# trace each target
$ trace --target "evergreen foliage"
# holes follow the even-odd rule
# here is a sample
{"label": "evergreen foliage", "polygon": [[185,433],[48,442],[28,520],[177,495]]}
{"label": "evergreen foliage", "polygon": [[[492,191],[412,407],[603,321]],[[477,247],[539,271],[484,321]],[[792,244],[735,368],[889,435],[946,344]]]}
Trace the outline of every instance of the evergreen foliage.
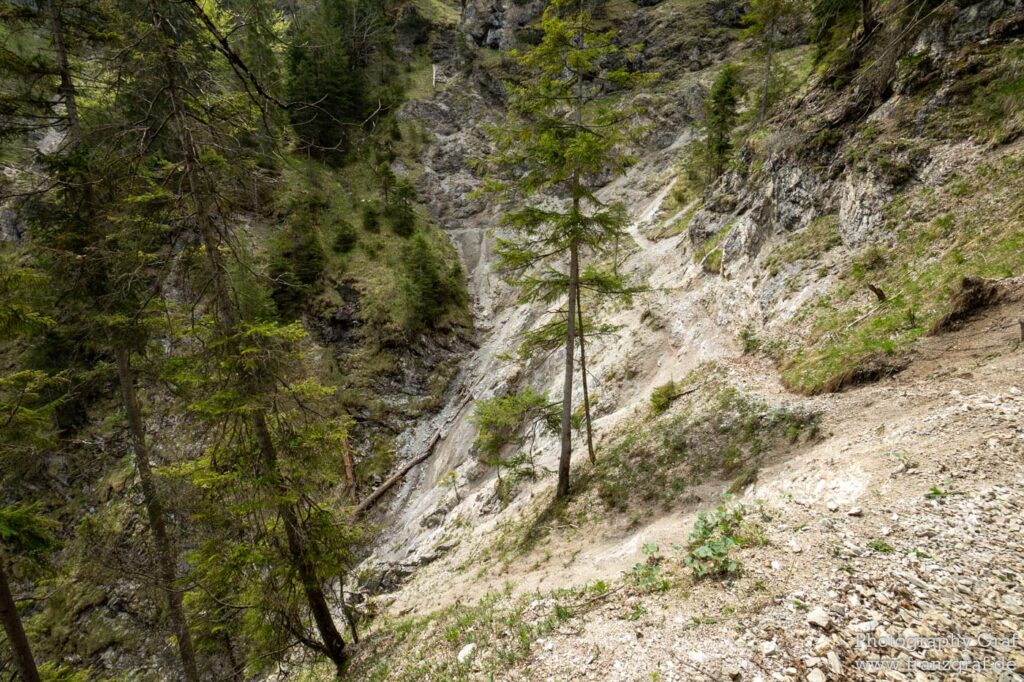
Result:
{"label": "evergreen foliage", "polygon": [[412,236],[404,251],[405,285],[409,307],[406,327],[414,333],[436,328],[442,323],[445,314],[449,309],[464,306],[466,302],[466,295],[461,268],[456,265],[446,271],[442,262],[423,234],[417,233]]}
{"label": "evergreen foliage", "polygon": [[810,38],[815,47],[815,60],[822,63],[831,52],[847,42],[856,32],[858,24],[862,19],[862,0],[816,0],[811,6]]}
{"label": "evergreen foliage", "polygon": [[387,205],[387,212],[391,221],[391,226],[396,235],[403,237],[408,237],[412,234],[415,227],[416,217],[413,203],[416,197],[415,188],[407,178],[400,178],[395,181],[390,194],[390,200]]}
{"label": "evergreen foliage", "polygon": [[743,34],[755,40],[762,70],[761,84],[757,92],[756,110],[758,122],[763,121],[771,107],[784,95],[792,76],[777,58],[780,37],[785,23],[797,15],[800,10],[798,4],[792,0],[752,0],[749,11],[745,16],[746,28]]}
{"label": "evergreen foliage", "polygon": [[[6,159],[29,172],[4,177],[4,210],[11,205],[27,227],[22,240],[0,253],[0,329],[6,373],[0,377],[0,572],[7,588],[6,567],[45,544],[29,522],[40,508],[19,501],[32,494],[48,502],[60,492],[78,517],[61,531],[71,536],[41,626],[62,634],[47,638],[37,667],[9,589],[1,594],[6,662],[12,652],[25,679],[80,679],[89,671],[59,664],[79,640],[75,590],[100,590],[125,574],[137,576],[139,598],[174,644],[181,670],[167,673],[190,681],[259,673],[294,655],[296,645],[343,668],[348,653],[334,617],[343,610],[341,584],[366,539],[366,526],[352,518],[337,496],[338,485],[358,489],[349,432],[353,422],[334,397],[335,389],[311,379],[318,352],[295,319],[330,276],[353,258],[361,236],[343,217],[347,199],[330,190],[343,174],[314,160],[286,156],[294,139],[302,151],[339,166],[358,140],[379,146],[389,177],[381,179],[383,219],[402,239],[367,234],[387,267],[390,295],[417,333],[444,325],[467,301],[461,272],[416,213],[414,186],[389,170],[402,137],[389,111],[400,100],[392,63],[390,6],[371,0],[315,0],[284,10],[270,2],[131,0],[97,3],[3,3],[0,60],[0,137]],[[203,442],[199,453],[154,428],[156,417],[188,416],[175,425]],[[80,499],[66,499],[62,474],[89,469]],[[294,167],[310,169],[296,201],[280,178]],[[93,440],[130,456],[97,467]],[[288,218],[275,238],[258,234],[273,212]],[[373,205],[364,227],[377,231],[377,208]],[[365,122],[384,122],[376,133],[362,128]],[[143,505],[122,503],[128,493]]]}
{"label": "evergreen foliage", "polygon": [[389,26],[381,4],[372,0],[315,0],[293,20],[289,34],[287,95],[289,100],[292,125],[302,145],[311,152],[328,159],[341,159],[349,150],[353,134],[367,118],[396,103],[394,93],[373,85],[367,72],[369,65],[386,63],[390,50]]}
{"label": "evergreen foliage", "polygon": [[[478,429],[478,435],[475,441],[482,462],[495,468],[498,476],[497,494],[504,502],[508,502],[514,485],[524,477],[537,477],[537,468],[533,457],[534,443],[539,433],[544,431],[557,432],[559,425],[558,405],[551,403],[546,395],[528,387],[522,392],[476,402],[473,420]],[[528,441],[529,448],[523,451]]]}
{"label": "evergreen foliage", "polygon": [[740,68],[733,64],[726,64],[719,72],[707,96],[705,106],[705,121],[704,126],[706,134],[704,145],[707,174],[706,184],[709,184],[723,173],[734,148],[732,136],[737,120],[742,85]]}
{"label": "evergreen foliage", "polygon": [[[621,203],[605,204],[595,194],[607,173],[624,172],[630,159],[621,152],[629,129],[629,111],[613,106],[608,93],[627,90],[647,79],[625,68],[633,51],[616,46],[614,31],[598,31],[591,14],[568,0],[556,0],[547,7],[539,26],[544,36],[536,46],[515,55],[522,74],[520,81],[509,84],[509,118],[491,131],[497,152],[491,162],[498,168],[516,174],[514,181],[494,174],[487,187],[512,202],[502,221],[508,232],[497,239],[496,255],[507,278],[520,289],[521,302],[566,300],[566,308],[543,329],[526,340],[529,345],[550,347],[560,336],[566,348],[566,367],[561,424],[562,449],[559,468],[558,497],[568,496],[571,447],[573,364],[582,310],[578,310],[580,287],[595,295],[615,295],[630,291],[614,269],[601,268],[625,234],[626,214]],[[545,200],[553,195],[563,202],[557,205]],[[582,267],[581,256],[589,261]]]}

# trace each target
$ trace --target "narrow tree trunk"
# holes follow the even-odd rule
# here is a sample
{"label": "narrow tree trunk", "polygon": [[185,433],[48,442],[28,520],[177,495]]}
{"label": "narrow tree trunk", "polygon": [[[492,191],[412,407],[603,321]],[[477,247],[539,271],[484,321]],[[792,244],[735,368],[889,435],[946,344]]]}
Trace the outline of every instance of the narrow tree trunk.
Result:
{"label": "narrow tree trunk", "polygon": [[596,457],[593,442],[592,423],[589,396],[586,359],[586,343],[580,289],[577,285],[576,301],[577,299],[578,333],[580,341],[581,359],[581,367],[583,394],[585,413],[588,453],[591,463],[596,463]]}
{"label": "narrow tree trunk", "polygon": [[[320,580],[306,550],[298,517],[292,505],[282,502],[277,509],[284,525],[289,555],[298,573],[306,599],[321,639],[324,652],[335,665],[340,676],[347,658],[344,641],[336,627]],[[253,422],[260,451],[265,475],[269,477],[277,494],[283,496],[288,493],[278,473],[276,449],[271,438],[263,412],[258,410],[253,414]]]}
{"label": "narrow tree trunk", "polygon": [[77,147],[81,141],[81,136],[75,91],[70,69],[64,36],[63,22],[58,0],[51,0],[48,4],[49,19],[54,41],[54,48],[56,53],[60,78],[60,89],[66,109],[68,124],[68,141],[71,148]]}
{"label": "narrow tree trunk", "polygon": [[225,630],[222,635],[222,639],[228,658],[231,671],[230,678],[234,680],[244,680],[244,673],[243,675],[244,666],[239,664],[235,650],[234,644],[230,635]]}
{"label": "narrow tree trunk", "polygon": [[576,301],[578,284],[578,247],[574,242],[570,248],[570,278],[567,302],[567,323],[565,369],[563,389],[563,400],[561,420],[561,444],[556,499],[561,499],[568,496],[570,489],[571,444],[572,395],[575,346]]}
{"label": "narrow tree trunk", "polygon": [[872,4],[871,0],[861,0],[862,23],[863,31],[862,40],[866,40],[875,29],[876,23]]}
{"label": "narrow tree trunk", "polygon": [[351,500],[354,505],[358,504],[355,469],[351,451],[347,447],[342,450],[342,455],[346,484]]}
{"label": "narrow tree trunk", "polygon": [[146,441],[130,363],[129,351],[122,345],[116,351],[119,380],[133,446],[136,466],[139,476],[151,532],[157,556],[158,567],[162,588],[166,591],[171,623],[177,642],[185,679],[189,682],[200,682],[194,649],[184,610],[182,593],[176,586],[175,554],[167,533],[163,506],[159,498],[149,461],[149,451]]}
{"label": "narrow tree trunk", "polygon": [[[225,339],[230,338],[239,316],[227,282],[226,269],[220,254],[221,239],[207,206],[201,180],[197,176],[199,169],[199,147],[193,135],[191,124],[180,99],[173,54],[168,54],[167,69],[168,85],[167,90],[171,101],[183,157],[183,173],[196,210],[196,219],[212,272],[213,293],[219,327]],[[281,502],[276,507],[285,529],[289,559],[298,574],[306,601],[321,638],[322,651],[335,663],[340,675],[346,659],[345,644],[333,621],[327,601],[313,563],[305,546],[301,526],[295,508],[286,502]],[[263,474],[269,478],[275,493],[284,499],[288,492],[278,470],[276,450],[262,408],[252,413],[252,423],[259,450]],[[149,5],[155,26],[162,30],[164,19],[154,0],[150,0]],[[258,382],[254,376],[252,391],[260,393]]]}
{"label": "narrow tree trunk", "polygon": [[[572,236],[570,248],[569,287],[567,295],[567,318],[566,351],[560,438],[561,444],[556,500],[566,498],[570,491],[572,397],[573,383],[573,373],[579,278],[579,248],[575,236]],[[573,113],[577,130],[581,129],[584,89],[582,72],[575,72],[577,94]],[[581,220],[582,213],[579,169],[574,167],[572,178],[572,196],[573,212],[576,219]],[[580,0],[578,11],[577,48],[582,50],[584,41],[583,12],[583,0]]]}
{"label": "narrow tree trunk", "polygon": [[23,682],[40,682],[40,677],[30,645],[24,630],[10,588],[3,559],[0,555],[0,618],[7,636],[8,643],[13,653],[15,667]]}

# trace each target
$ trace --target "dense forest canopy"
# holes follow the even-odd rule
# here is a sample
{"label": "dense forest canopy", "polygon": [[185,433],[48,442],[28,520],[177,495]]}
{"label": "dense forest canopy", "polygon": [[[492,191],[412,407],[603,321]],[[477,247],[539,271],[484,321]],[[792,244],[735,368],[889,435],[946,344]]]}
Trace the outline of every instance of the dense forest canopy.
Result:
{"label": "dense forest canopy", "polygon": [[[325,272],[342,272],[357,241],[373,241],[388,301],[376,342],[402,343],[459,321],[465,297],[458,268],[415,207],[416,193],[410,181],[390,170],[403,132],[393,116],[407,86],[394,42],[396,24],[409,7],[361,0],[327,0],[280,7],[271,2],[217,3],[148,1],[6,3],[3,8],[3,128],[6,162],[25,170],[4,187],[25,219],[26,233],[3,256],[5,358],[13,370],[3,376],[3,582],[27,580],[54,581],[66,606],[50,603],[34,631],[68,628],[69,605],[126,576],[174,638],[182,676],[190,681],[258,672],[304,649],[344,667],[346,638],[333,616],[341,603],[336,590],[367,530],[345,507],[358,501],[347,410],[332,398],[340,387],[322,383],[300,315],[323,290]],[[86,435],[100,406],[111,405],[128,428],[123,472],[136,472],[145,521],[126,506],[76,513],[111,471],[107,453],[67,445]],[[69,678],[88,673],[88,664],[66,666],[71,637],[57,636],[31,647],[11,602],[3,604],[10,665],[26,680]],[[202,442],[181,452],[153,451],[156,414],[180,414]],[[363,163],[384,176],[362,187],[358,203],[343,195],[335,169]],[[47,452],[56,447],[70,453],[55,474]],[[346,205],[362,204],[362,226],[355,225]]]}

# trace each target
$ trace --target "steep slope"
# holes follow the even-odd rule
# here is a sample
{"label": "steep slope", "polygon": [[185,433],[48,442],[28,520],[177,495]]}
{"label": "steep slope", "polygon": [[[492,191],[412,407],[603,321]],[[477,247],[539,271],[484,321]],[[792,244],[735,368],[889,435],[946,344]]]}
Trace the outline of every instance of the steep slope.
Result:
{"label": "steep slope", "polygon": [[[497,475],[475,459],[473,402],[527,386],[557,394],[559,356],[510,361],[521,334],[546,318],[547,310],[519,308],[492,268],[491,247],[498,209],[466,194],[480,185],[470,163],[487,151],[482,123],[501,111],[493,60],[441,64],[450,79],[434,98],[407,106],[404,116],[424,121],[434,134],[420,186],[465,262],[474,302],[479,347],[466,358],[439,414],[401,437],[406,455],[419,454],[440,434],[429,460],[410,474],[379,516],[383,532],[360,580],[367,593],[386,592],[363,607],[388,614],[372,629],[357,669],[374,679],[713,679],[769,676],[855,679],[855,662],[886,653],[854,645],[857,632],[974,632],[983,624],[1011,638],[1021,596],[1011,576],[1019,574],[1021,549],[1000,530],[1021,524],[1021,500],[1011,490],[1021,480],[1019,282],[1005,282],[1001,302],[949,333],[942,317],[956,306],[963,276],[1007,277],[1018,274],[1024,214],[1021,195],[1020,6],[996,1],[931,7],[865,48],[869,54],[835,85],[813,72],[768,125],[750,128],[736,165],[699,199],[685,193],[688,148],[699,133],[703,93],[724,59],[754,59],[718,5],[666,3],[625,8],[624,40],[644,39],[652,61],[676,53],[679,30],[700,36],[642,99],[653,132],[643,141],[638,165],[603,189],[603,198],[624,200],[633,218],[626,270],[652,288],[631,307],[609,306],[600,315],[622,331],[595,342],[589,366],[600,450],[594,467],[577,448],[577,499],[553,508],[551,476],[520,480],[508,501],[497,494]],[[764,545],[741,550],[745,577],[729,583],[694,581],[681,560],[697,512],[714,509],[727,488],[757,521]],[[532,450],[539,470],[556,468],[555,438],[539,435]],[[669,381],[681,382],[667,413],[652,414],[650,395]],[[502,47],[505,14],[494,9],[480,45]],[[809,625],[804,609],[826,609],[828,626]],[[810,48],[796,45],[785,58],[804,65]],[[968,566],[981,559],[987,567],[968,577]],[[958,532],[971,533],[976,545],[956,541]],[[673,453],[673,433],[687,444]],[[999,517],[999,527],[975,520]],[[824,393],[873,381],[843,393]]]}
{"label": "steep slope", "polygon": [[[484,575],[448,556],[421,570],[396,596],[392,613],[433,614],[390,621],[370,640],[359,670],[379,670],[380,679],[474,679],[478,673],[496,672],[496,679],[756,679],[756,675],[803,679],[817,669],[829,679],[876,679],[879,673],[867,661],[902,658],[897,670],[913,678],[912,659],[922,673],[975,672],[971,665],[1023,664],[1013,637],[1020,638],[1022,548],[1017,530],[1024,521],[1024,501],[1015,491],[1024,479],[1019,353],[1008,350],[1019,338],[1016,321],[1024,311],[1019,288],[1011,299],[951,335],[927,340],[904,375],[840,395],[809,399],[805,406],[822,412],[822,439],[800,454],[769,463],[739,499],[762,535],[758,545],[739,551],[744,576],[728,583],[694,581],[682,562],[679,546],[687,541],[699,503],[628,523],[571,517],[506,565],[495,562]],[[744,360],[723,368],[730,380],[751,390],[775,389],[765,379],[771,368]],[[867,637],[950,637],[944,645],[867,646]],[[469,527],[455,535],[464,544],[492,540]],[[979,649],[964,642],[984,632],[999,640]],[[478,644],[472,658],[459,662],[456,656],[470,643]]]}

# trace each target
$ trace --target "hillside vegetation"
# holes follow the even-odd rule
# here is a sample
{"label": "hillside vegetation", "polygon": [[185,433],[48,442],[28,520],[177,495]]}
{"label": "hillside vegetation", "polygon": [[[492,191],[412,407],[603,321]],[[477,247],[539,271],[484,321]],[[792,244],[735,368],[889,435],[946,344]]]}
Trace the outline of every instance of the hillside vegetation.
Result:
{"label": "hillside vegetation", "polygon": [[1021,351],[1024,337],[1024,9],[1005,0],[896,2],[831,0],[306,0],[292,1],[4,2],[0,17],[0,678],[33,682],[256,680],[811,680],[993,679],[1021,668],[1023,461]]}

